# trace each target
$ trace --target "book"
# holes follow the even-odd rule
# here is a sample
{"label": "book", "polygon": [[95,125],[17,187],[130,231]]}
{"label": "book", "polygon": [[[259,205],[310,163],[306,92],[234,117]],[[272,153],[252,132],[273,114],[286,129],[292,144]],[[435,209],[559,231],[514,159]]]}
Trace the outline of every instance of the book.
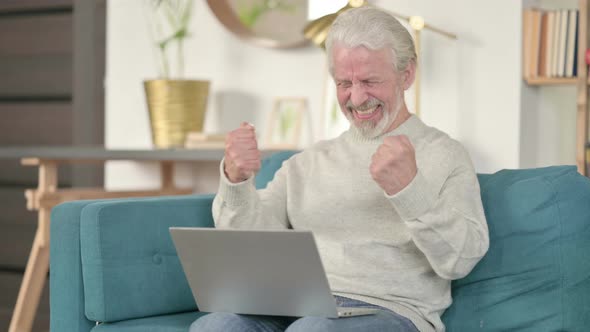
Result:
{"label": "book", "polygon": [[549,12],[542,12],[541,25],[539,47],[539,58],[537,71],[539,77],[548,77],[546,68],[548,53],[547,51],[548,47],[547,42],[548,44],[548,32]]}
{"label": "book", "polygon": [[207,134],[200,132],[189,132],[186,137],[185,144],[185,148],[190,149],[225,149],[225,134]]}
{"label": "book", "polygon": [[530,77],[538,77],[539,71],[538,72],[540,50],[541,26],[542,11],[537,9],[532,10],[531,20],[532,30],[530,34],[532,38],[530,44],[531,49],[529,55],[531,58],[529,62],[530,67],[529,72]]}
{"label": "book", "polygon": [[530,76],[530,61],[531,57],[532,27],[531,23],[533,10],[528,8],[523,10],[523,19],[522,34],[523,38],[522,40],[523,46],[522,61],[523,77],[527,80]]}
{"label": "book", "polygon": [[559,49],[560,41],[559,39],[561,35],[560,33],[561,21],[561,11],[554,11],[553,34],[552,47],[551,45],[552,53],[552,59],[550,77],[557,77],[558,72],[559,54]]}
{"label": "book", "polygon": [[569,19],[568,17],[567,38],[566,60],[565,67],[565,77],[574,77],[574,64],[576,61],[576,52],[577,36],[578,14],[578,10],[569,10],[568,13]]}
{"label": "book", "polygon": [[558,54],[557,75],[559,77],[565,77],[565,70],[567,43],[568,20],[569,20],[568,10],[564,9],[559,11],[561,16],[560,23],[560,33],[558,49]]}
{"label": "book", "polygon": [[578,64],[579,60],[578,57],[579,50],[578,46],[579,36],[580,35],[579,30],[580,23],[578,22],[580,21],[579,14],[579,10],[576,10],[576,26],[575,31],[576,31],[575,35],[574,46],[574,52],[573,71],[573,75],[575,78],[578,74]]}
{"label": "book", "polygon": [[544,72],[546,77],[552,77],[552,73],[553,53],[554,48],[553,44],[554,42],[555,20],[555,12],[550,10],[547,14],[547,34],[545,59],[545,68]]}

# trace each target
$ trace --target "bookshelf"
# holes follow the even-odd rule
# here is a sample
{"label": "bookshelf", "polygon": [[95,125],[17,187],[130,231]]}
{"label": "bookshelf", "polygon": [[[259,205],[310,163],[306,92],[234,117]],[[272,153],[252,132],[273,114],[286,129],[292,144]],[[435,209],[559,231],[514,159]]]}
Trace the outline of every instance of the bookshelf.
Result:
{"label": "bookshelf", "polygon": [[[588,119],[588,98],[590,82],[588,75],[588,67],[586,63],[586,51],[588,47],[588,19],[590,15],[588,5],[589,0],[578,0],[577,33],[577,49],[575,55],[575,60],[577,63],[577,74],[572,77],[563,77],[567,75],[540,75],[542,70],[531,72],[531,66],[534,68],[541,68],[541,64],[542,60],[536,59],[530,60],[535,55],[534,51],[538,46],[537,57],[541,52],[543,41],[535,43],[529,39],[541,36],[543,27],[540,32],[534,30],[527,30],[524,26],[531,23],[531,16],[527,17],[527,8],[523,13],[523,78],[528,85],[533,86],[560,85],[569,85],[577,87],[576,102],[577,106],[576,115],[576,163],[579,172],[584,175],[589,176],[587,167],[588,157],[590,157],[590,146],[588,143]],[[554,0],[557,4],[560,0]]]}

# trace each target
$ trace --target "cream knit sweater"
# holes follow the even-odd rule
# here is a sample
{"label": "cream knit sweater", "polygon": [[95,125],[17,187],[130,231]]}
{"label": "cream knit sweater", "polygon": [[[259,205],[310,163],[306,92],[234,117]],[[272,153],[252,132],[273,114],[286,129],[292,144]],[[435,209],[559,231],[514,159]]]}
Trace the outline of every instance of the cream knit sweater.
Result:
{"label": "cream knit sweater", "polygon": [[413,115],[389,135],[406,134],[415,147],[418,169],[417,175],[405,189],[393,196],[387,196],[372,179],[369,168],[372,156],[384,137],[369,140],[363,137],[353,128],[335,139],[321,142],[292,157],[284,163],[266,189],[255,191],[252,179],[236,184],[231,183],[224,177],[222,161],[220,187],[213,204],[213,214],[217,228],[283,228],[304,229],[313,231],[333,294],[339,295],[386,307],[412,320],[420,331],[445,331],[440,316],[452,302],[450,290],[451,280],[466,276],[488,250],[488,230],[483,211],[477,179],[468,154],[459,143],[440,131],[427,126]]}

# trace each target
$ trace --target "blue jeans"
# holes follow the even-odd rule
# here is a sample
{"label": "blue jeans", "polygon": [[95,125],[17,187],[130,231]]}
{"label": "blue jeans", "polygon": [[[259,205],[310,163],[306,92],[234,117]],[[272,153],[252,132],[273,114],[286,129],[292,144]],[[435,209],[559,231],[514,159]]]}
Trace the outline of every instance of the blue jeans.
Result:
{"label": "blue jeans", "polygon": [[337,305],[341,307],[364,307],[381,309],[377,314],[335,319],[316,317],[291,317],[246,315],[218,312],[203,316],[193,322],[190,328],[189,332],[217,332],[221,331],[234,332],[276,332],[280,331],[293,332],[311,332],[315,331],[330,332],[340,332],[357,331],[376,332],[380,331],[389,332],[419,332],[410,320],[385,308],[370,304],[361,301],[335,296]]}

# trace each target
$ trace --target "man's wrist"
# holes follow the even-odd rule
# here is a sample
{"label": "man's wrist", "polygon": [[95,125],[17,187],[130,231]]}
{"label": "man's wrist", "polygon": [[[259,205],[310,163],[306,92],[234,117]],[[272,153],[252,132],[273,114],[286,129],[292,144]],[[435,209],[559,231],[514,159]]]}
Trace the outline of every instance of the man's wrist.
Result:
{"label": "man's wrist", "polygon": [[225,176],[228,181],[234,184],[240,183],[245,181],[248,180],[249,177],[240,176],[236,177],[234,177],[229,174],[224,165],[223,171]]}
{"label": "man's wrist", "polygon": [[227,180],[232,183],[238,183],[243,181],[244,180],[237,179],[237,180],[231,176],[229,174],[225,168],[224,169],[224,174]]}

